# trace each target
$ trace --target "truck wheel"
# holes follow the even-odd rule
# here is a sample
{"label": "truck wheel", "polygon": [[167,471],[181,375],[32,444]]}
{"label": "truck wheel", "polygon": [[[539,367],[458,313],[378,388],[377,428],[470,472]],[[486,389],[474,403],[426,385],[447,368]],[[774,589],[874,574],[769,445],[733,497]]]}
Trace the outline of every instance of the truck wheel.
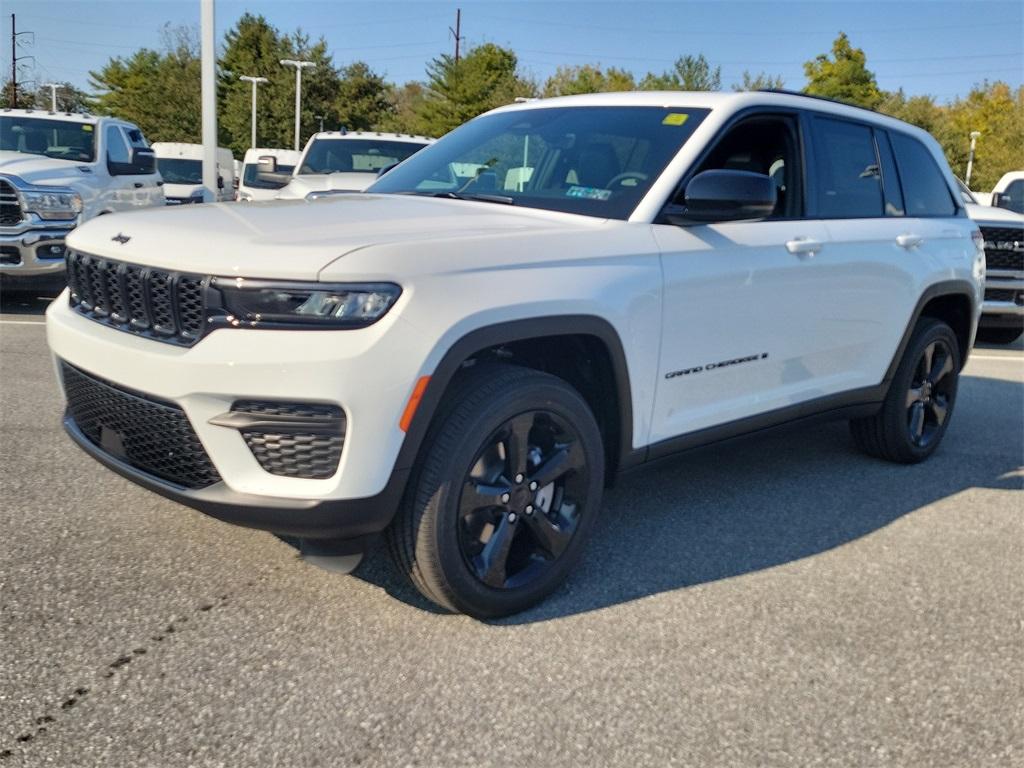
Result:
{"label": "truck wheel", "polygon": [[900,463],[916,463],[924,460],[936,450],[949,424],[956,398],[960,365],[958,342],[952,329],[942,321],[929,318],[920,321],[892,381],[882,408],[875,416],[850,421],[851,431],[855,442],[861,450],[873,456]]}
{"label": "truck wheel", "polygon": [[1010,327],[1000,327],[978,328],[976,336],[976,340],[984,343],[1001,344],[1009,344],[1015,342],[1024,332],[1024,326],[1012,326]]}
{"label": "truck wheel", "polygon": [[561,379],[545,373],[506,364],[482,364],[468,370],[443,403],[439,422],[432,427],[403,505],[390,530],[392,555],[423,595],[444,608],[483,619],[520,612],[540,601],[559,585],[579,557],[599,511],[604,478],[604,455],[601,436],[592,412],[578,392]]}

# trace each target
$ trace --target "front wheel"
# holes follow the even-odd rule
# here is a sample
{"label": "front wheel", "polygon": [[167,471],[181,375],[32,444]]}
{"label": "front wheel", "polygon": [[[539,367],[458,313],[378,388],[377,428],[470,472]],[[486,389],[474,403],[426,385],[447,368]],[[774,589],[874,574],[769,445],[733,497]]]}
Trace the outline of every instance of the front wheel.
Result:
{"label": "front wheel", "polygon": [[600,504],[605,470],[602,440],[592,412],[578,392],[561,379],[536,371],[509,365],[483,364],[466,373],[442,406],[441,422],[431,430],[419,471],[390,533],[394,558],[424,596],[446,609],[486,619],[520,612],[543,599],[561,583],[579,556],[593,526]]}
{"label": "front wheel", "polygon": [[916,463],[928,458],[938,447],[948,426],[956,399],[960,366],[959,346],[955,334],[945,322],[928,318],[919,323],[891,383],[882,408],[877,415],[850,421],[852,435],[858,447],[870,455],[900,463]]}

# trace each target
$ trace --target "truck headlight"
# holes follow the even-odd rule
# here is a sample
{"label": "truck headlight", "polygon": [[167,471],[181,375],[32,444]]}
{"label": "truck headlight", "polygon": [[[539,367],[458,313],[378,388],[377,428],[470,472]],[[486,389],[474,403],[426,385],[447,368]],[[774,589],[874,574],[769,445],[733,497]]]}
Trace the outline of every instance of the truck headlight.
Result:
{"label": "truck headlight", "polygon": [[217,280],[214,287],[221,293],[225,315],[220,321],[232,326],[269,328],[278,327],[361,328],[372,324],[385,315],[401,294],[400,286],[388,283],[376,284],[359,283],[339,284],[269,282],[239,279],[233,282]]}
{"label": "truck headlight", "polygon": [[28,190],[21,192],[22,204],[26,211],[36,213],[40,218],[49,220],[68,219],[73,219],[82,211],[83,207],[81,196],[73,191],[59,191]]}

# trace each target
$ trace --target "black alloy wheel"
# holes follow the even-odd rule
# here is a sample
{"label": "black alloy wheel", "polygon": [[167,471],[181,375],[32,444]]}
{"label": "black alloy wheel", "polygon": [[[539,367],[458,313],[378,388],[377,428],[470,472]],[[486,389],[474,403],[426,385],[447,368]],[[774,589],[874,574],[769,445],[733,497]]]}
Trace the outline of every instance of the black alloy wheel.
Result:
{"label": "black alloy wheel", "polygon": [[949,413],[951,392],[955,384],[955,363],[952,351],[945,340],[939,339],[927,345],[918,361],[912,381],[906,397],[907,423],[912,444],[926,450],[941,432]]}
{"label": "black alloy wheel", "polygon": [[512,589],[524,586],[542,576],[565,551],[577,529],[580,516],[587,507],[588,469],[578,433],[567,421],[554,413],[537,410],[520,414],[508,420],[488,438],[466,475],[459,503],[459,546],[467,564],[478,579],[493,589]]}

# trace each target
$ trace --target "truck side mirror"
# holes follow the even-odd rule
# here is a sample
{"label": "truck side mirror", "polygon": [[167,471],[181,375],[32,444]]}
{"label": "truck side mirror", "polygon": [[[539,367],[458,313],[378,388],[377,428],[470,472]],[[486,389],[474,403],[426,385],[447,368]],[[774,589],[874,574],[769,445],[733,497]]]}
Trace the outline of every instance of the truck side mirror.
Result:
{"label": "truck side mirror", "polygon": [[129,163],[132,167],[134,172],[140,174],[146,174],[153,173],[156,168],[156,160],[154,151],[150,148],[146,147],[131,147],[129,157]]}
{"label": "truck side mirror", "polygon": [[224,189],[225,185],[223,176],[218,175],[217,183],[218,189]]}

